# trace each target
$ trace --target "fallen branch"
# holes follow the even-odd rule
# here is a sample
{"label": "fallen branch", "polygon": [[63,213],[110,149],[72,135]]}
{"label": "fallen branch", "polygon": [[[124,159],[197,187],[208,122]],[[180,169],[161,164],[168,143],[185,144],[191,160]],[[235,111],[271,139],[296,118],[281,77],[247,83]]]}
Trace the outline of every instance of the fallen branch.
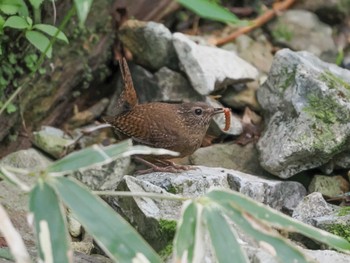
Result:
{"label": "fallen branch", "polygon": [[278,13],[287,9],[293,4],[294,4],[295,0],[285,0],[283,1],[274,3],[273,7],[274,8],[270,9],[254,20],[252,22],[249,26],[247,26],[240,28],[239,29],[228,36],[223,38],[217,39],[212,41],[213,44],[219,46],[225,44],[234,40],[239,36],[243,34],[247,33],[261,26],[269,21],[278,14]]}

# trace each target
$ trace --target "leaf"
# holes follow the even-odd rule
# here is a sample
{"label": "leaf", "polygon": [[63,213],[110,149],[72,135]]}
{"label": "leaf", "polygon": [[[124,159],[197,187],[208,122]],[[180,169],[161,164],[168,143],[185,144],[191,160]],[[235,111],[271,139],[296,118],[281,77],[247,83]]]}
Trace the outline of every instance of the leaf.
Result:
{"label": "leaf", "polygon": [[78,15],[80,21],[80,25],[82,25],[84,24],[91,7],[92,1],[93,0],[74,0],[75,5]]}
{"label": "leaf", "polygon": [[68,234],[65,217],[64,218],[63,208],[53,188],[43,180],[40,180],[30,194],[30,211],[33,213],[37,244],[39,248],[39,256],[42,262],[59,262],[66,263],[73,262],[72,254],[73,254],[69,246]]}
{"label": "leaf", "polygon": [[245,211],[258,220],[261,220],[267,224],[277,228],[289,231],[297,232],[312,239],[319,241],[339,250],[348,251],[350,250],[350,243],[344,239],[338,236],[336,236],[325,231],[306,224],[285,215],[269,207],[257,202],[250,198],[236,192],[220,190],[215,190],[208,193],[207,197],[211,199],[225,208],[231,210],[233,206],[238,207],[241,211]]}
{"label": "leaf", "polygon": [[[39,50],[43,53],[47,52],[46,53],[45,55],[49,58],[53,57],[52,56],[52,48],[50,45],[50,41],[46,36],[39,32],[33,31],[26,31],[25,35],[28,41]],[[47,51],[46,50],[47,48],[48,47],[49,47]]]}
{"label": "leaf", "polygon": [[219,5],[214,1],[202,0],[177,0],[179,3],[192,11],[201,17],[205,18],[222,22],[227,22],[235,24],[242,23],[242,21],[238,18],[235,15],[225,8]]}
{"label": "leaf", "polygon": [[29,25],[25,19],[19,16],[10,16],[5,22],[3,28],[8,27],[18,29],[26,29],[30,26]]}
{"label": "leaf", "polygon": [[202,207],[196,203],[189,201],[184,204],[183,215],[178,223],[175,237],[174,242],[175,262],[202,262],[203,257],[204,253],[204,245],[203,241],[204,237],[203,226],[201,222],[201,218]]}
{"label": "leaf", "polygon": [[63,177],[52,177],[50,183],[55,189],[58,194],[63,201],[72,211],[79,222],[84,226],[85,230],[91,234],[96,241],[114,262],[150,262],[154,263],[161,262],[160,258],[153,250],[126,221],[100,198],[94,195],[84,186],[75,179]]}
{"label": "leaf", "polygon": [[238,236],[236,232],[228,223],[222,214],[223,210],[213,205],[204,207],[203,216],[207,226],[211,240],[212,245],[214,249],[216,257],[218,262],[223,263],[231,263],[233,258],[237,262],[244,263],[248,263],[250,262],[247,256],[238,241]]}
{"label": "leaf", "polygon": [[84,149],[79,151],[74,152],[55,162],[48,167],[47,171],[51,173],[63,172],[75,170],[82,168],[86,168],[97,163],[104,164],[102,163],[107,163],[118,157],[125,157],[129,156],[133,154],[168,154],[173,155],[176,153],[174,152],[163,149],[154,149],[149,147],[143,146],[133,146],[131,140],[126,140],[124,141],[107,147],[103,147],[96,145]]}
{"label": "leaf", "polygon": [[3,18],[4,17],[0,15],[0,35],[3,31],[3,25],[4,27],[5,19]]}
{"label": "leaf", "polygon": [[[30,257],[28,253],[22,238],[20,234],[14,227],[8,215],[2,205],[0,203],[0,231],[1,235],[5,238],[7,245],[10,249],[11,253],[15,260],[15,262],[27,263],[31,263]],[[3,250],[2,253],[0,254],[3,254]]]}
{"label": "leaf", "polygon": [[6,108],[7,113],[10,114],[17,111],[17,107],[12,103],[9,103]]}
{"label": "leaf", "polygon": [[63,41],[68,44],[68,40],[65,34],[56,27],[51,25],[45,24],[37,24],[33,26],[33,29],[37,29],[53,37],[58,33],[56,37],[58,39]]}
{"label": "leaf", "polygon": [[7,4],[1,3],[0,6],[0,10],[7,15],[13,15],[17,13],[19,9],[16,5],[11,4]]}
{"label": "leaf", "polygon": [[29,0],[29,1],[31,4],[35,9],[39,9],[41,5],[44,0]]}

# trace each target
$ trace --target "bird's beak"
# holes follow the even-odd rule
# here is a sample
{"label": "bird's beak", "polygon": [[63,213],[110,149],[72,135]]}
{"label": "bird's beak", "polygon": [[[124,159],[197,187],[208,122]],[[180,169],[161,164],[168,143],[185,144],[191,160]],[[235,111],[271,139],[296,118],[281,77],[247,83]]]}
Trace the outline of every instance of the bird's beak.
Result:
{"label": "bird's beak", "polygon": [[223,113],[224,112],[224,108],[214,108],[212,115],[217,115],[215,114]]}

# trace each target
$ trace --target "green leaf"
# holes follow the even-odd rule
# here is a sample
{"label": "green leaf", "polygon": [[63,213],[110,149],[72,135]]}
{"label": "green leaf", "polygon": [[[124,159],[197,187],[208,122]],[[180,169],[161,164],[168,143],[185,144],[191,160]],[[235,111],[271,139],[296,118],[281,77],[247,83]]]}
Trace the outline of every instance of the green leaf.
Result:
{"label": "green leaf", "polygon": [[87,232],[91,234],[103,250],[107,253],[110,258],[116,262],[150,262],[154,263],[161,262],[160,258],[153,250],[128,223],[100,198],[94,195],[83,185],[74,179],[63,177],[53,177],[50,183],[54,188],[67,207],[71,209],[77,219],[84,227]]}
{"label": "green leaf", "polygon": [[59,262],[66,263],[73,262],[72,253],[69,246],[68,233],[63,208],[55,192],[51,186],[44,181],[40,180],[30,194],[30,210],[34,216],[36,238],[39,249],[39,255],[42,262]]}
{"label": "green leaf", "polygon": [[22,0],[1,0],[0,3],[0,10],[6,14],[8,15],[12,15],[17,13],[21,16],[25,17],[28,16],[28,9],[24,1]]}
{"label": "green leaf", "polygon": [[74,1],[78,15],[80,21],[80,25],[82,25],[84,24],[91,7],[92,1],[93,0],[74,0]]}
{"label": "green leaf", "polygon": [[243,22],[238,18],[235,15],[225,8],[219,5],[214,1],[202,0],[177,0],[179,3],[192,11],[201,17],[213,20],[222,22],[226,22],[236,24]]}
{"label": "green leaf", "polygon": [[237,192],[219,190],[215,190],[208,193],[207,197],[224,207],[230,210],[233,205],[241,210],[253,215],[255,219],[261,220],[267,224],[279,229],[281,229],[292,232],[297,232],[312,239],[319,241],[339,250],[348,251],[350,250],[350,243],[344,239],[338,236],[336,236],[325,231],[308,225],[285,215],[269,207],[257,202],[252,199]]}
{"label": "green leaf", "polygon": [[174,155],[174,152],[162,149],[154,149],[149,147],[143,146],[133,146],[131,140],[127,140],[111,146],[103,147],[96,145],[74,152],[55,162],[48,167],[47,171],[51,173],[63,172],[75,170],[85,167],[85,168],[98,163],[107,163],[118,157],[125,157],[129,156],[133,154],[167,154]]}
{"label": "green leaf", "polygon": [[37,24],[33,26],[33,29],[37,29],[49,35],[54,37],[56,34],[57,33],[58,33],[56,37],[56,38],[65,42],[68,44],[68,40],[65,34],[56,27],[52,26],[53,25],[43,24]]}
{"label": "green leaf", "polygon": [[43,0],[29,0],[29,1],[31,4],[35,9],[39,9],[41,5],[43,2]]}
{"label": "green leaf", "polygon": [[13,15],[17,13],[19,9],[16,5],[10,4],[2,4],[4,3],[0,4],[0,10],[7,15]]}
{"label": "green leaf", "polygon": [[27,29],[29,26],[26,20],[23,18],[19,16],[10,16],[5,22],[3,28],[8,27],[18,29]]}
{"label": "green leaf", "polygon": [[4,32],[3,31],[3,27],[5,23],[5,19],[3,18],[4,17],[0,15],[0,33]]}
{"label": "green leaf", "polygon": [[50,45],[50,41],[46,36],[39,32],[33,31],[26,31],[25,35],[28,41],[39,50],[43,53],[45,52],[48,46],[50,46],[49,47],[45,55],[49,58],[53,57],[52,56],[52,48]]}
{"label": "green leaf", "polygon": [[7,113],[10,114],[17,111],[17,107],[12,103],[9,103],[6,108]]}
{"label": "green leaf", "polygon": [[238,236],[236,232],[228,223],[222,214],[223,210],[213,205],[204,207],[203,216],[207,226],[209,233],[212,245],[214,249],[216,257],[218,262],[223,263],[231,263],[234,258],[235,262],[246,263],[250,262],[238,241]]}
{"label": "green leaf", "polygon": [[203,241],[204,237],[203,226],[201,222],[201,215],[202,207],[196,203],[189,201],[184,204],[183,213],[182,217],[178,223],[174,243],[175,262],[200,262],[204,254],[204,250]]}

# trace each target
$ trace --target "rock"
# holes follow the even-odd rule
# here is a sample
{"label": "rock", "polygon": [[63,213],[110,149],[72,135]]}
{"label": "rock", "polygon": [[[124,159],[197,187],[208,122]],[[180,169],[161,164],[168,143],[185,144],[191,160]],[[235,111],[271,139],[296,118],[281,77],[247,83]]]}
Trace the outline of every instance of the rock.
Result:
{"label": "rock", "polygon": [[[230,124],[230,128],[226,131],[223,130],[225,126],[225,115],[223,114],[218,114],[213,117],[213,121],[216,125],[211,125],[211,128],[210,128],[212,132],[218,135],[222,134],[222,133],[230,135],[238,135],[242,133],[243,129],[242,125],[239,118],[232,114],[232,111],[230,114],[231,123]],[[210,105],[215,108],[219,108],[223,107],[223,105],[214,99],[210,97],[206,97],[206,102]]]}
{"label": "rock", "polygon": [[62,157],[67,150],[68,147],[73,144],[74,140],[70,139],[63,131],[57,128],[52,127],[48,126],[43,126],[41,130],[37,132],[33,132],[34,137],[33,139],[33,143],[39,148],[45,152],[56,158],[58,158]]}
{"label": "rock", "polygon": [[273,58],[272,52],[273,48],[270,42],[264,36],[262,32],[257,40],[253,40],[252,38],[247,35],[243,35],[239,36],[236,40],[237,50],[237,54],[243,59],[247,61],[253,65],[261,72],[268,73],[272,64]]}
{"label": "rock", "polygon": [[331,250],[311,250],[303,249],[304,252],[312,258],[315,262],[320,263],[330,263],[328,262],[337,263],[346,263],[350,261],[350,256],[347,254],[346,254]]}
{"label": "rock", "polygon": [[228,85],[240,82],[244,82],[256,79],[258,75],[258,71],[252,65],[240,58],[234,53],[218,48],[198,45],[180,32],[173,34],[173,41],[176,52],[180,61],[180,65],[186,74],[194,89],[201,95],[207,95],[215,91],[222,89]]}
{"label": "rock", "polygon": [[93,166],[73,172],[71,175],[72,176],[82,182],[92,190],[97,190],[101,191],[106,190],[111,190],[116,188],[122,179],[124,175],[128,173],[131,169],[130,164],[130,157],[125,157],[123,158],[119,158],[109,163],[101,165],[102,164],[94,164]]}
{"label": "rock", "polygon": [[250,144],[242,146],[235,144],[229,144],[214,144],[210,146],[201,148],[194,152],[189,158],[191,164],[196,165],[202,165],[210,167],[219,167],[236,170],[242,172],[257,175],[265,175],[266,173],[261,167],[258,160],[258,153],[256,149],[254,144]]}
{"label": "rock", "polygon": [[153,70],[157,70],[165,66],[173,69],[177,69],[177,57],[173,45],[171,32],[163,24],[152,22],[145,22],[134,20],[127,20],[120,28],[118,32],[121,41],[132,53],[136,63]]}
{"label": "rock", "polygon": [[[29,212],[29,195],[25,193],[19,188],[6,180],[2,180],[0,183],[1,203],[6,210],[14,226],[20,234],[31,256],[35,257],[37,252],[36,245],[36,241],[32,227],[28,226],[27,216]],[[0,160],[0,166],[5,165],[28,170],[29,171],[39,171],[48,166],[51,162],[49,159],[31,147],[30,149],[18,151],[8,155]],[[32,176],[20,174],[17,174],[17,178],[30,187],[36,182],[38,176]]]}
{"label": "rock", "polygon": [[136,177],[140,180],[146,181],[162,188],[171,193],[179,194],[191,197],[196,197],[205,194],[211,187],[217,187],[235,190],[247,195],[256,200],[279,210],[284,210],[290,212],[306,194],[306,190],[300,183],[274,180],[263,178],[233,170],[221,168],[213,168],[198,166],[196,170],[191,170],[177,174],[169,173],[152,173],[143,175]]}
{"label": "rock", "polygon": [[69,232],[72,237],[76,237],[76,238],[82,235],[83,231],[82,225],[80,223],[75,217],[70,210],[67,210],[67,223]]}
{"label": "rock", "polygon": [[302,10],[288,10],[277,18],[276,22],[269,23],[269,27],[275,40],[288,46],[294,50],[303,50],[308,51],[318,56],[327,51],[334,51],[336,56],[337,49],[333,40],[331,27],[319,21],[316,15],[308,11]]}
{"label": "rock", "polygon": [[341,214],[341,210],[337,211],[335,211],[331,214],[319,217],[317,217],[313,219],[315,226],[322,229],[344,238],[348,240],[349,242],[350,238],[349,226],[350,224],[350,214],[342,215]]}
{"label": "rock", "polygon": [[257,145],[260,155],[260,165],[269,172],[282,178],[288,178],[302,171],[318,167],[329,162],[333,157],[344,151],[349,151],[348,141],[350,134],[350,83],[350,72],[334,65],[323,62],[316,57],[307,52],[293,52],[287,49],[282,49],[276,55],[268,79],[257,91],[257,98],[264,111],[264,116],[266,121],[265,129]]}
{"label": "rock", "polygon": [[158,86],[160,95],[157,98],[158,101],[179,101],[183,102],[198,101],[202,101],[203,97],[199,95],[196,91],[194,91],[189,82],[183,75],[168,68],[164,67],[157,71],[154,76]]}
{"label": "rock", "polygon": [[259,86],[258,81],[253,81],[255,82],[249,82],[244,89],[238,92],[232,89],[228,89],[222,94],[222,98],[220,99],[224,104],[229,106],[232,108],[242,110],[246,107],[248,106],[250,108],[254,110],[259,110],[260,106],[256,98],[256,93]]}
{"label": "rock", "polygon": [[87,255],[83,253],[77,252],[75,252],[74,255],[74,262],[77,263],[97,263],[95,262],[102,263],[112,263],[114,262],[110,259],[104,256],[95,254],[91,255]]}
{"label": "rock", "polygon": [[309,192],[319,192],[325,196],[330,197],[334,197],[340,194],[344,193],[349,192],[349,182],[341,176],[333,176],[315,175],[309,186]]}
{"label": "rock", "polygon": [[322,194],[317,192],[314,192],[305,197],[304,198],[296,207],[294,210],[292,217],[307,224],[309,224],[315,226],[316,224],[314,218],[320,217],[332,214],[333,213],[338,210],[338,208],[327,203],[322,196]]}
{"label": "rock", "polygon": [[[172,240],[174,236],[176,227],[176,221],[180,215],[182,203],[180,201],[161,199],[153,199],[145,197],[139,198],[141,197],[107,197],[106,199],[108,203],[127,219],[150,244],[157,252],[165,248]],[[132,193],[156,193],[168,196],[172,196],[163,189],[148,182],[129,176],[125,176],[123,180],[116,190],[122,191],[129,191]]]}

